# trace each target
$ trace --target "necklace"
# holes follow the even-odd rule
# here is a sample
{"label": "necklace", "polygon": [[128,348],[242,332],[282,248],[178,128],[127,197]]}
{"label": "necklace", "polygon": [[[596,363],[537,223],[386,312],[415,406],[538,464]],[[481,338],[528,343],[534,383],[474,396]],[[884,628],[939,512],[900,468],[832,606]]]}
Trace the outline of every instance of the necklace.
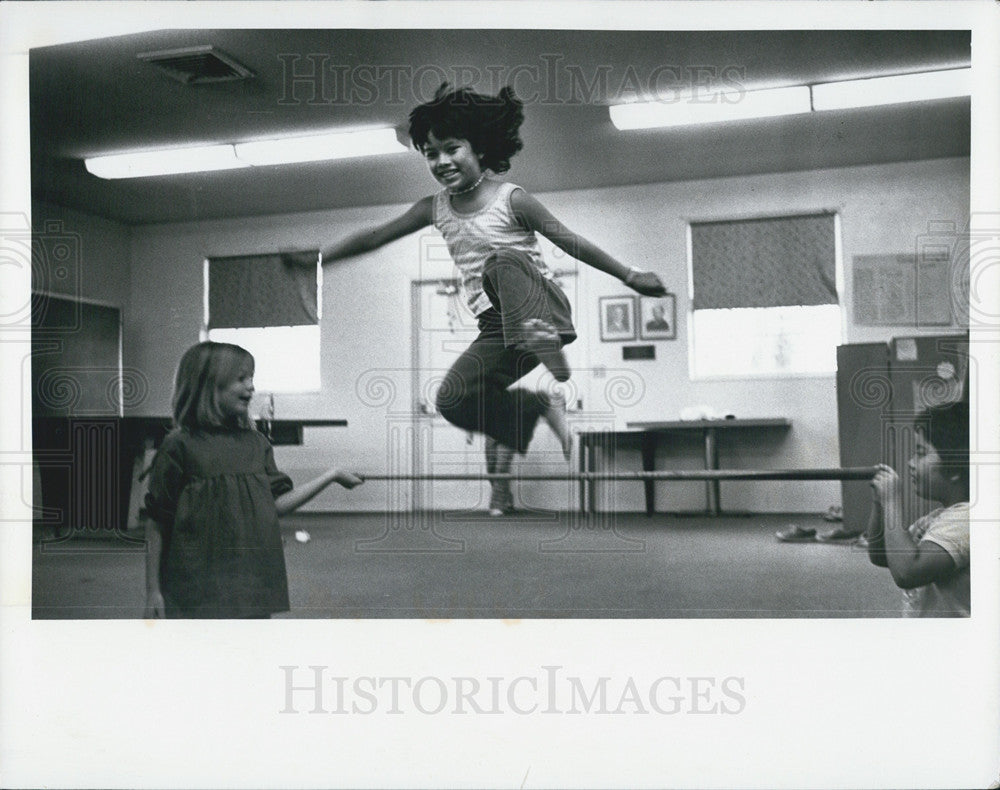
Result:
{"label": "necklace", "polygon": [[457,190],[448,190],[448,194],[452,196],[464,194],[475,190],[484,180],[486,176],[485,171],[475,183],[465,188]]}

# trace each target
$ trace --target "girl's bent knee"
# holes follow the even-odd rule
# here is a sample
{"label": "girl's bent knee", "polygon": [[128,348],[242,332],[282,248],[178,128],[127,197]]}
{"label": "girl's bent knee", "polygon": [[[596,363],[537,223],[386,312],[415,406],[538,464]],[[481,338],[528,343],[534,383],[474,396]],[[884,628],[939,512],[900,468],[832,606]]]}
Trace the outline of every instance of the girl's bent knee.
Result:
{"label": "girl's bent knee", "polygon": [[472,394],[461,377],[451,376],[445,378],[435,397],[435,408],[442,417],[452,424],[460,425],[465,421],[464,416],[469,410],[469,405]]}

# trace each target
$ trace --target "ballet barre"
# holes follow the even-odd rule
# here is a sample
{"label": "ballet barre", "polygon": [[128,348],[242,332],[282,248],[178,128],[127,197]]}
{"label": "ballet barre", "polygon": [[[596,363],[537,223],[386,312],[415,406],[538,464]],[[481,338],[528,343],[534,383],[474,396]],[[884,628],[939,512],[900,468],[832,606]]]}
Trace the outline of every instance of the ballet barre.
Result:
{"label": "ballet barre", "polygon": [[359,477],[367,481],[479,481],[483,482],[497,480],[520,481],[604,481],[615,482],[746,480],[870,480],[877,472],[877,467],[852,467],[846,468],[786,469],[774,470],[664,470],[645,472],[598,472],[569,474],[512,472],[508,473],[405,473],[391,474],[358,472]]}

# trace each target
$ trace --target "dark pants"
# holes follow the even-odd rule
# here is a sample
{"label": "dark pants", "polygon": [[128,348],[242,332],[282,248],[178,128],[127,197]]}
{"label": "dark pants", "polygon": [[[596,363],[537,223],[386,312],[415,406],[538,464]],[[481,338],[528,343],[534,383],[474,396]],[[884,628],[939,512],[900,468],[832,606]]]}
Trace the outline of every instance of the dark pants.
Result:
{"label": "dark pants", "polygon": [[540,364],[537,356],[518,347],[524,338],[523,324],[532,319],[540,319],[555,327],[564,345],[576,339],[569,302],[559,287],[543,277],[524,255],[504,249],[491,255],[483,269],[483,290],[491,302],[491,308],[479,316],[479,335],[458,359],[446,375],[438,394],[436,407],[445,419],[463,430],[485,434],[522,454],[526,451],[539,418],[550,405],[546,395],[521,388],[512,388],[512,384]]}

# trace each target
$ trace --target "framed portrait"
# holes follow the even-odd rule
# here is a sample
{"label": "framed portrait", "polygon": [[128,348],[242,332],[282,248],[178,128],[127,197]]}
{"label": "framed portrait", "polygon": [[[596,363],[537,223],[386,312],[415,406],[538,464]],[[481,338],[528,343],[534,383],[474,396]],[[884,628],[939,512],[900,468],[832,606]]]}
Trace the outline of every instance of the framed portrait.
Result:
{"label": "framed portrait", "polygon": [[635,297],[629,296],[620,296],[618,297],[600,297],[599,302],[601,341],[622,341],[636,339]]}
{"label": "framed portrait", "polygon": [[651,340],[657,340],[676,339],[676,300],[675,295],[669,293],[661,297],[639,297],[640,313],[638,323],[640,339]]}

